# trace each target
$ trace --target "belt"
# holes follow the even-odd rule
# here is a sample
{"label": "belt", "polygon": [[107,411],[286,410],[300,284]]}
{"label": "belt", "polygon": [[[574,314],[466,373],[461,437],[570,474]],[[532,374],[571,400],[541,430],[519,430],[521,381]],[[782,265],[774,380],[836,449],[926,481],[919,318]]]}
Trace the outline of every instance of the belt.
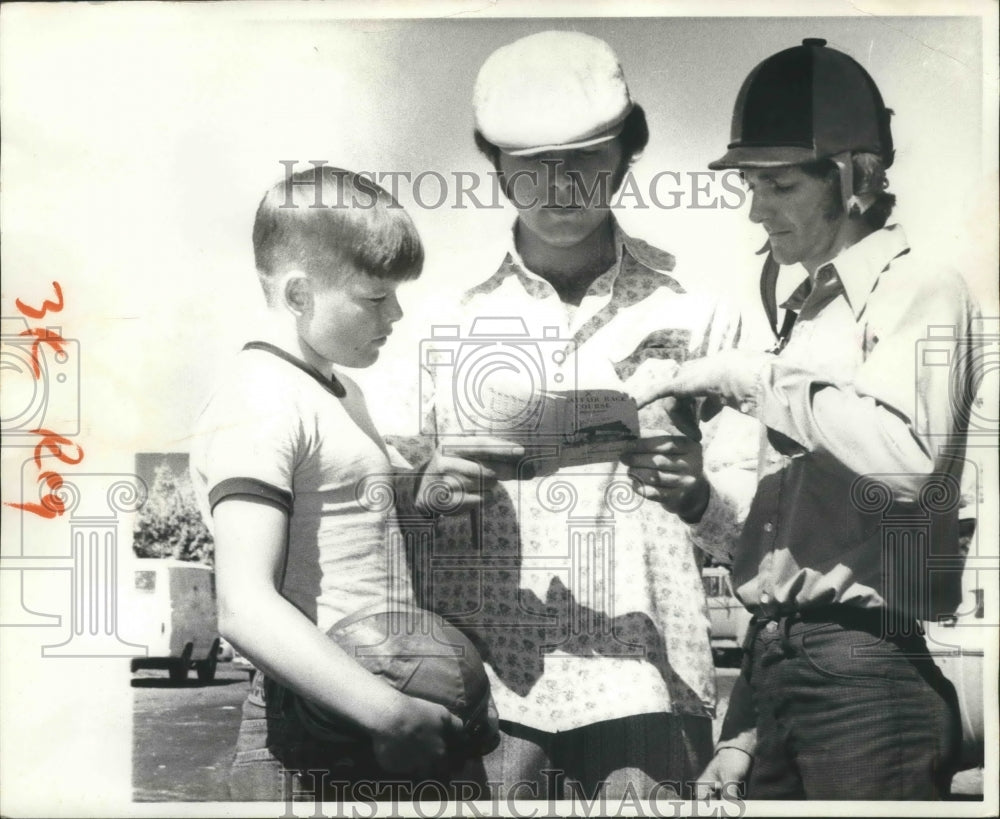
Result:
{"label": "belt", "polygon": [[795,611],[779,612],[772,615],[761,615],[765,621],[787,619],[793,622],[820,623],[835,623],[849,629],[869,632],[881,637],[910,636],[924,633],[918,621],[914,618],[886,608],[864,608],[848,605],[832,605],[811,607]]}
{"label": "belt", "polygon": [[772,631],[782,630],[783,639],[787,640],[789,629],[794,623],[833,623],[849,630],[863,631],[881,639],[906,639],[925,634],[918,620],[884,608],[865,609],[851,605],[812,606],[801,610],[755,614],[747,631],[744,649],[748,650],[761,629]]}

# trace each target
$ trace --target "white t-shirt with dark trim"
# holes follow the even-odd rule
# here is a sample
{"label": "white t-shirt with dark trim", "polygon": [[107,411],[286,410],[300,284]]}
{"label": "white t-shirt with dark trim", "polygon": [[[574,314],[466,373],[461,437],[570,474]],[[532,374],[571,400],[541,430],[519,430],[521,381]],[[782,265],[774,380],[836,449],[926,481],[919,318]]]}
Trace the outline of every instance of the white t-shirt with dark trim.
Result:
{"label": "white t-shirt with dark trim", "polygon": [[198,418],[191,456],[191,473],[202,514],[212,527],[211,512],[220,501],[233,497],[253,498],[282,507],[289,515],[287,559],[280,592],[324,631],[343,617],[371,604],[412,603],[412,587],[393,504],[392,476],[404,464],[392,456],[371,421],[361,390],[354,382],[338,374],[332,380],[271,344],[254,341],[241,351]]}

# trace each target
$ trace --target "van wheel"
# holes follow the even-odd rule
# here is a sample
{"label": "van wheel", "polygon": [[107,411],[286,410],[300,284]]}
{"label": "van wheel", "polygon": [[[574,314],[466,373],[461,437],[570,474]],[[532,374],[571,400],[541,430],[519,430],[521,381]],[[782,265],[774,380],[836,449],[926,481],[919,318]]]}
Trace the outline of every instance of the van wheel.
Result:
{"label": "van wheel", "polygon": [[193,643],[188,642],[185,646],[179,659],[175,660],[169,667],[169,677],[172,682],[182,682],[186,681],[191,663],[191,656],[193,652]]}
{"label": "van wheel", "polygon": [[217,658],[214,657],[200,662],[196,664],[196,671],[198,680],[202,682],[210,682],[214,680],[217,668]]}

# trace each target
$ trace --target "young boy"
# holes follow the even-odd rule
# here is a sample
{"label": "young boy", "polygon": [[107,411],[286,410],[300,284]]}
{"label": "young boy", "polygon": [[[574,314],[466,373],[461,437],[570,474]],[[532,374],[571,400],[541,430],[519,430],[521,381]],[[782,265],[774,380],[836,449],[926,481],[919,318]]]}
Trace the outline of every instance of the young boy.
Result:
{"label": "young boy", "polygon": [[[421,242],[411,220],[386,191],[348,171],[324,167],[296,174],[272,187],[259,204],[253,234],[255,260],[268,305],[269,327],[241,351],[199,418],[190,464],[204,514],[214,527],[220,632],[259,668],[244,708],[231,779],[234,800],[290,799],[314,787],[321,796],[323,780],[413,778],[442,771],[450,740],[463,725],[446,707],[405,695],[366,670],[324,634],[338,620],[375,603],[389,609],[414,603],[405,560],[399,554],[396,513],[392,504],[363,505],[364,480],[393,473],[390,454],[373,425],[358,386],[334,368],[371,366],[402,313],[395,291],[401,282],[418,277],[424,260]],[[340,746],[311,737],[292,702],[297,695],[371,737],[370,751],[358,752],[358,745]]]}

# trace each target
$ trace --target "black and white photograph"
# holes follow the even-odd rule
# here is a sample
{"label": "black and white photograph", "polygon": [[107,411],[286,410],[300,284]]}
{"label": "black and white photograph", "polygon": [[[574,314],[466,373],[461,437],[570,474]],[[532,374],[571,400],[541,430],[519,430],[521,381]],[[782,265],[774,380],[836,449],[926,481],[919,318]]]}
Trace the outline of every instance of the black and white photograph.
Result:
{"label": "black and white photograph", "polygon": [[998,9],[996,2],[538,2],[246,2],[0,3],[0,256],[1,268],[0,815],[5,817],[340,816],[992,816],[1000,810],[998,679],[1000,672],[1000,247]]}

